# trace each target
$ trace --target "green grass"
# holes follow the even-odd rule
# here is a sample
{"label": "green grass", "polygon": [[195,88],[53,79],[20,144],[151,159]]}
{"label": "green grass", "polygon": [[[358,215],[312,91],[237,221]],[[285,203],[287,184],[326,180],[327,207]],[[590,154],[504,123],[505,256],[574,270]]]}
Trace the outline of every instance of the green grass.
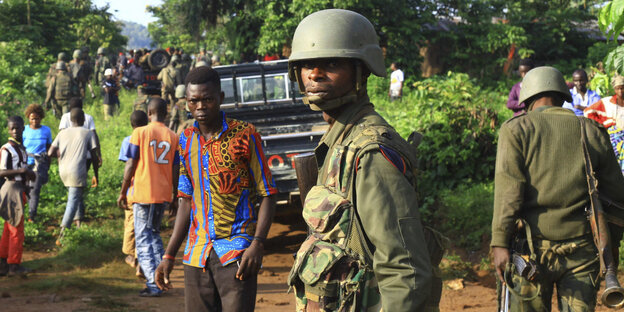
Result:
{"label": "green grass", "polygon": [[[121,108],[119,114],[108,121],[104,120],[100,102],[87,99],[84,107],[85,112],[93,116],[100,141],[103,160],[103,166],[100,170],[100,179],[98,187],[89,189],[85,197],[86,211],[86,221],[80,229],[68,229],[62,241],[64,245],[59,249],[54,243],[59,231],[59,225],[64,213],[67,196],[67,191],[58,174],[58,160],[53,160],[49,171],[50,180],[42,189],[40,203],[36,223],[25,223],[25,246],[27,250],[47,251],[52,256],[24,262],[24,265],[41,273],[51,273],[42,277],[37,275],[20,284],[20,289],[26,291],[34,290],[43,292],[70,289],[79,293],[99,293],[99,297],[94,298],[90,305],[108,310],[123,311],[128,309],[126,304],[113,299],[109,296],[122,295],[141,288],[134,275],[134,270],[125,264],[121,250],[124,212],[116,206],[116,201],[122,181],[124,164],[117,160],[122,139],[132,133],[129,118],[136,93],[123,91],[120,94]],[[51,114],[47,114],[42,123],[52,128],[53,138],[57,135],[59,121]],[[0,227],[4,223],[0,219]]]}

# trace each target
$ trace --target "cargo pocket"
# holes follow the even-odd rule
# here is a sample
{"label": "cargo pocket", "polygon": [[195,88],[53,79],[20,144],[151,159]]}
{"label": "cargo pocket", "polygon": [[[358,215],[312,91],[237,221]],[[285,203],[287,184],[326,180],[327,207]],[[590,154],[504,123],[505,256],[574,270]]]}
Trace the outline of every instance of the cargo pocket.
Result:
{"label": "cargo pocket", "polygon": [[423,227],[419,218],[415,217],[407,217],[405,218],[401,218],[398,220],[400,233],[403,246],[408,252],[410,259],[410,264],[414,267],[416,267],[414,261],[414,255],[411,254],[408,248],[407,239],[412,239],[418,236],[423,237],[424,234],[421,230],[420,232],[416,229],[422,229]]}
{"label": "cargo pocket", "polygon": [[326,241],[341,245],[344,243],[349,231],[350,219],[350,214],[352,213],[351,204],[347,199],[333,192],[325,186],[318,185],[311,188],[306,198],[304,205],[302,214],[304,219],[313,232],[317,233],[320,239]]}
{"label": "cargo pocket", "polygon": [[335,265],[339,261],[345,257],[345,252],[340,248],[332,244],[321,241],[313,236],[309,236],[297,253],[295,261],[288,278],[288,285],[295,288],[295,294],[297,302],[306,305],[310,300],[316,304],[324,305],[329,298],[338,298],[339,293],[338,284],[327,280],[328,273]]}

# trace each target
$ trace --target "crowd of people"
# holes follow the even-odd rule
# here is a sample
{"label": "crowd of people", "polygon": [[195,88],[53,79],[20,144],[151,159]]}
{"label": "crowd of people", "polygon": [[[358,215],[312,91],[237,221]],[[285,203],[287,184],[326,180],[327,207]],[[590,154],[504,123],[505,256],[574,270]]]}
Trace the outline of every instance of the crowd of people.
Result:
{"label": "crowd of people", "polygon": [[[616,75],[610,82],[615,94],[602,97],[595,91],[587,87],[589,81],[587,72],[582,69],[576,69],[572,74],[572,82],[565,82],[569,89],[570,99],[563,102],[562,107],[572,111],[577,116],[583,116],[598,122],[606,128],[609,135],[612,147],[624,175],[624,109],[620,108],[624,106],[624,77]],[[511,89],[507,103],[507,108],[513,111],[515,116],[527,113],[528,107],[525,102],[519,101],[519,97],[522,87],[522,82],[518,82]],[[523,79],[527,72],[535,67],[533,61],[529,59],[522,59],[518,68],[519,74]]]}
{"label": "crowd of people", "polygon": [[[437,311],[443,288],[438,267],[445,249],[439,233],[421,223],[416,189],[417,161],[414,144],[406,142],[376,111],[368,96],[366,83],[369,75],[386,76],[383,53],[373,26],[365,17],[352,11],[333,9],[312,13],[302,20],[295,31],[289,63],[289,78],[298,84],[305,104],[322,113],[330,127],[314,152],[318,169],[303,204],[303,215],[310,232],[297,253],[287,284],[294,289],[297,311]],[[169,278],[179,249],[186,239],[183,255],[186,311],[253,311],[265,243],[275,210],[274,195],[278,192],[263,152],[261,136],[252,124],[227,117],[220,107],[224,99],[220,78],[206,58],[197,58],[186,73],[178,67],[185,59],[174,49],[170,49],[171,63],[159,72],[160,94],[148,97],[141,72],[142,53],[135,52],[130,59],[121,54],[115,68],[99,49],[93,79],[102,86],[105,114],[114,115],[119,84],[140,86],[131,119],[133,133],[122,142],[118,159],[126,163],[117,204],[125,211],[123,253],[147,283],[139,296],[158,297],[173,286]],[[512,87],[507,105],[515,115],[503,124],[498,135],[491,244],[494,264],[501,285],[513,291],[500,302],[510,311],[549,311],[555,287],[560,309],[568,311],[594,311],[601,268],[586,211],[592,195],[589,177],[596,177],[601,193],[614,204],[603,207],[610,217],[624,219],[624,191],[624,109],[624,76],[612,79],[615,95],[601,98],[587,88],[588,76],[583,70],[574,71],[572,85],[567,85],[560,71],[550,66],[535,67],[529,59],[519,62],[522,81]],[[97,186],[101,155],[93,118],[82,111],[82,98],[91,80],[75,78],[60,56],[50,80],[46,102],[52,101],[63,130],[52,140],[49,128],[40,124],[46,110],[36,103],[27,107],[28,128],[21,117],[10,117],[7,124],[10,138],[0,150],[0,177],[7,179],[0,191],[0,214],[6,221],[0,241],[0,275],[17,275],[29,273],[21,264],[24,223],[25,192],[30,192],[28,221],[36,221],[38,196],[47,179],[48,157],[59,157],[59,174],[69,193],[58,242],[73,222],[79,227],[84,214],[83,196],[89,168],[95,170],[91,186]],[[171,239],[165,248],[160,235],[160,223],[167,207],[177,212]],[[624,228],[613,222],[600,237],[609,238],[608,250],[618,259],[617,252]],[[403,72],[393,63],[389,96],[395,101],[403,97]],[[520,270],[512,254],[518,254],[533,271]],[[85,59],[74,52],[78,74]]]}

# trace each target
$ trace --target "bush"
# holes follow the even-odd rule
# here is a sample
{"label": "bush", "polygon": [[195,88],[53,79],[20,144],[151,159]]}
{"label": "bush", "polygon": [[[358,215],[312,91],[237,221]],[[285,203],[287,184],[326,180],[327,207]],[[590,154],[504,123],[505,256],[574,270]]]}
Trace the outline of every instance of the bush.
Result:
{"label": "bush", "polygon": [[484,241],[490,236],[491,230],[491,224],[493,209],[493,182],[470,184],[462,184],[456,188],[443,190],[440,194],[440,207],[436,216],[442,222],[437,222],[441,231],[453,238],[453,242],[456,246],[474,250],[479,249]]}
{"label": "bush", "polygon": [[419,184],[423,216],[427,220],[430,216],[429,206],[435,202],[435,198],[440,190],[452,189],[466,181],[479,182],[488,181],[493,178],[496,152],[496,141],[497,131],[501,121],[513,115],[505,106],[507,97],[506,93],[481,89],[474,80],[469,78],[467,74],[449,72],[446,76],[438,76],[413,83],[410,91],[405,92],[402,101],[388,102],[386,92],[380,93],[380,85],[379,78],[370,79],[373,87],[372,102],[376,104],[380,113],[392,124],[403,137],[407,137],[414,129],[424,135],[419,148],[420,171]]}
{"label": "bush", "polygon": [[13,103],[22,104],[26,104],[32,101],[40,103],[46,92],[44,83],[46,74],[52,57],[47,54],[47,49],[38,47],[31,41],[22,39],[17,41],[7,42],[0,42],[0,104]]}

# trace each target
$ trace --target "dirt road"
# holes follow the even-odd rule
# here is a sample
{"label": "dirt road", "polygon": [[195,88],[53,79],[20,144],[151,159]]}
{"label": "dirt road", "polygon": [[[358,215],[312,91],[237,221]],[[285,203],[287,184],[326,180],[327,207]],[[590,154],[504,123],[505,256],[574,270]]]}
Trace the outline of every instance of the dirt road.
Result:
{"label": "dirt road", "polygon": [[[97,292],[86,292],[71,288],[56,291],[31,289],[24,289],[15,286],[29,281],[38,280],[45,285],[45,281],[61,273],[49,272],[38,272],[24,280],[17,278],[0,278],[0,311],[20,311],[148,311],[183,311],[184,303],[184,286],[182,265],[178,260],[172,275],[172,282],[175,288],[159,298],[138,298],[138,291],[144,287],[139,280],[129,279],[130,289],[119,295],[103,295]],[[267,253],[263,261],[264,265],[258,280],[258,292],[256,300],[256,311],[278,312],[287,311],[294,311],[294,300],[292,294],[287,294],[286,280],[293,261],[293,254],[305,237],[306,233],[302,224],[282,219],[274,223],[266,244]],[[444,288],[440,311],[464,311],[475,312],[496,310],[496,299],[492,276],[485,276],[474,282],[463,281],[459,290],[450,289],[458,285],[448,285]],[[97,280],[102,280],[102,287],[112,287],[120,282],[116,275],[108,276],[106,272],[114,272],[120,270],[131,272],[128,266],[119,260],[110,268],[97,271]],[[37,252],[26,252],[24,258],[26,263],[31,260],[51,256],[47,253]],[[597,311],[608,311],[603,306]],[[285,223],[296,223],[293,227]]]}

